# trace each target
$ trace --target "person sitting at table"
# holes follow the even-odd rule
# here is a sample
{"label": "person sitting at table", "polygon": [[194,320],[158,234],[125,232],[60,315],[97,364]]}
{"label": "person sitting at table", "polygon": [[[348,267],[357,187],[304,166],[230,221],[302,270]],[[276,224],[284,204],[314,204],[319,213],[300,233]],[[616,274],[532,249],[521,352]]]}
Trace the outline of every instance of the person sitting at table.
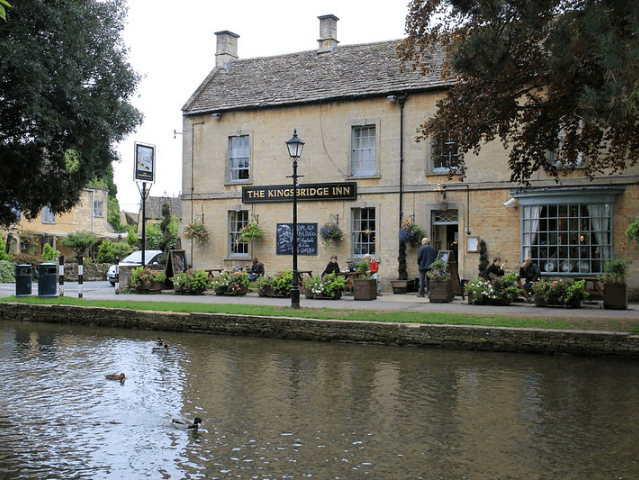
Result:
{"label": "person sitting at table", "polygon": [[525,279],[524,288],[529,290],[532,286],[532,283],[538,281],[541,277],[541,272],[539,266],[532,262],[532,258],[527,257],[521,267],[519,273],[519,279]]}
{"label": "person sitting at table", "polygon": [[[501,257],[495,257],[492,263],[485,271],[480,274],[481,277],[487,279],[485,280],[490,280],[492,274],[496,277],[502,277],[505,273],[501,264]],[[505,263],[504,266],[505,268]]]}
{"label": "person sitting at table", "polygon": [[263,263],[259,262],[257,257],[253,259],[252,266],[248,269],[249,276],[249,280],[252,282],[258,279],[259,277],[264,276],[265,272]]}
{"label": "person sitting at table", "polygon": [[335,274],[340,272],[340,268],[337,262],[337,257],[336,255],[332,255],[330,261],[321,275],[321,278],[324,278],[324,276],[332,273],[336,273]]}
{"label": "person sitting at table", "polygon": [[369,265],[369,269],[366,274],[370,274],[376,281],[377,296],[382,296],[379,277],[379,265],[376,260],[372,259],[371,255],[367,253],[364,258]]}

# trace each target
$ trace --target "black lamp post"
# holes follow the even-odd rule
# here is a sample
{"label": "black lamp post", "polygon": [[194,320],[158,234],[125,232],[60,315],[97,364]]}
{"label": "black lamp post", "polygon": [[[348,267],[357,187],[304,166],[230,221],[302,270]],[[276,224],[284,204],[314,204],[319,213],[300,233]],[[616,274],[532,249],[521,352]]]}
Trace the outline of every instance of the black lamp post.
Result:
{"label": "black lamp post", "polygon": [[294,136],[286,143],[289,155],[293,161],[293,175],[288,177],[293,179],[293,238],[292,243],[293,265],[293,275],[291,293],[291,306],[294,308],[300,308],[300,301],[299,282],[297,264],[297,252],[298,248],[297,241],[297,190],[298,186],[297,181],[299,177],[297,174],[297,161],[301,156],[305,144],[298,136],[296,130],[294,130]]}

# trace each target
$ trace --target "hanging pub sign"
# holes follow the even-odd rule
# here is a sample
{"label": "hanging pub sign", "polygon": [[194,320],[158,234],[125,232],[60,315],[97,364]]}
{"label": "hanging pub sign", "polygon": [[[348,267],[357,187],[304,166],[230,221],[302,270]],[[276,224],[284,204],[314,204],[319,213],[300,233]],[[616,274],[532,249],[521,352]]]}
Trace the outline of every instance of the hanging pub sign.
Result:
{"label": "hanging pub sign", "polygon": [[154,183],[155,165],[155,146],[153,145],[146,144],[135,142],[134,180],[138,181]]}
{"label": "hanging pub sign", "polygon": [[[343,182],[341,183],[309,184],[299,185],[297,188],[297,201],[323,200],[355,200],[357,197],[357,184],[354,182]],[[242,192],[242,199],[243,203],[273,202],[292,201],[294,193],[292,185],[273,185],[275,186],[252,187],[243,187]]]}

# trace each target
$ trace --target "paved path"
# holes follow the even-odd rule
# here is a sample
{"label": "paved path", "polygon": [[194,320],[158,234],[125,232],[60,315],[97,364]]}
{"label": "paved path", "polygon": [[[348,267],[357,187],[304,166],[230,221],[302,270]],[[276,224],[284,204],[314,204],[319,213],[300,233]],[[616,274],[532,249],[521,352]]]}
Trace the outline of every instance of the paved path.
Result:
{"label": "paved path", "polygon": [[[418,298],[415,293],[399,295],[387,293],[373,301],[355,301],[351,295],[344,296],[339,300],[323,300],[305,299],[303,294],[300,301],[301,307],[315,307],[322,308],[426,312],[441,312],[465,314],[479,314],[542,318],[561,317],[571,317],[600,319],[639,319],[639,303],[631,303],[628,310],[604,310],[601,302],[583,303],[581,309],[539,308],[530,303],[517,302],[505,307],[470,305],[459,297],[450,303],[430,303],[427,298]],[[271,298],[259,297],[254,291],[242,297],[230,296],[217,296],[212,292],[195,296],[174,294],[170,291],[154,295],[124,294],[116,295],[109,283],[105,282],[86,282],[83,286],[83,298],[88,300],[109,299],[158,302],[162,301],[226,304],[242,304],[280,306],[290,306],[290,298]],[[67,282],[64,289],[64,296],[78,298],[78,282]],[[15,284],[0,284],[0,297],[15,295]],[[33,295],[37,295],[37,284],[33,284]]]}

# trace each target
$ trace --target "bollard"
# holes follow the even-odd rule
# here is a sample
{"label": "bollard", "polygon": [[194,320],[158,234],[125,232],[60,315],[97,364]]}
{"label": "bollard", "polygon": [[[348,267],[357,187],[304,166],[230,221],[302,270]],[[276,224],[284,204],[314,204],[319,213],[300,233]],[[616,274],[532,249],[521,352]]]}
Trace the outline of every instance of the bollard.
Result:
{"label": "bollard", "polygon": [[62,298],[64,295],[64,256],[60,256],[59,259],[59,294]]}
{"label": "bollard", "polygon": [[78,259],[78,298],[83,298],[83,256],[79,254]]}
{"label": "bollard", "polygon": [[115,295],[120,294],[119,275],[119,259],[117,256],[115,259]]}

